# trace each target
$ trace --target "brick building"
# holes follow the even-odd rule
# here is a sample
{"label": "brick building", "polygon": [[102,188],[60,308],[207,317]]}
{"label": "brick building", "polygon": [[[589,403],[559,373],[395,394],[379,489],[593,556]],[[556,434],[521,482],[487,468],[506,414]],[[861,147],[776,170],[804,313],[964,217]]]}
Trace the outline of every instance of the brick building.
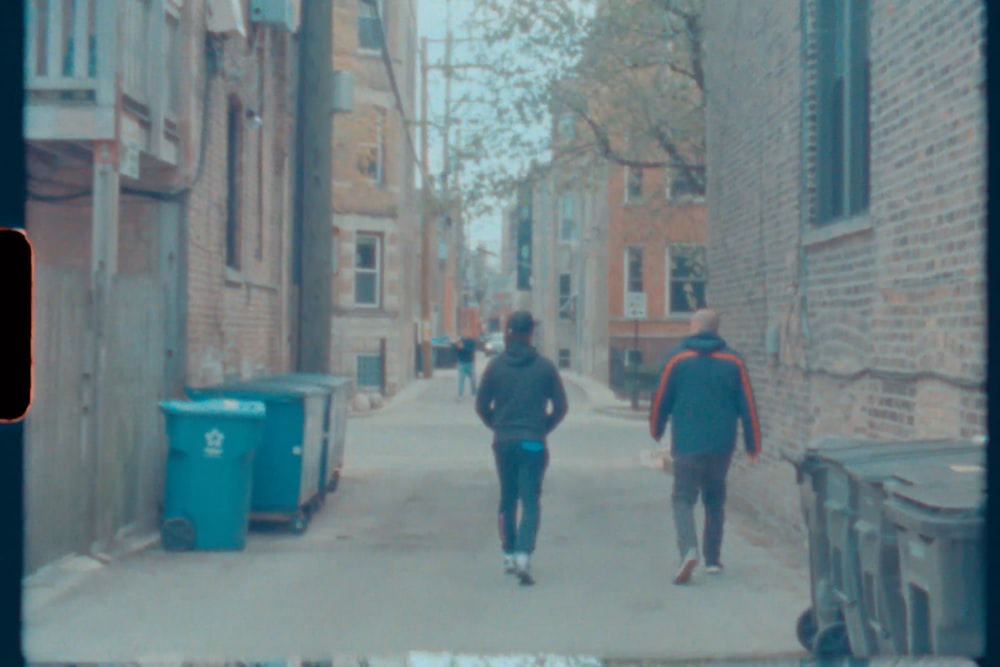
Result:
{"label": "brick building", "polygon": [[182,387],[290,369],[294,312],[290,277],[294,155],[297,54],[295,27],[251,21],[249,2],[53,2],[29,1],[25,125],[29,177],[26,228],[35,250],[34,403],[26,423],[26,567],[30,571],[67,553],[107,549],[121,530],[154,526],[161,495],[167,446],[158,400],[182,396]]}
{"label": "brick building", "polygon": [[[690,313],[704,305],[708,275],[705,246],[705,202],[701,193],[688,187],[669,169],[640,169],[611,165],[609,169],[606,192],[609,215],[607,239],[607,300],[611,382],[616,389],[621,387],[623,366],[633,359],[644,365],[659,365],[669,349],[688,334]],[[634,301],[645,302],[645,317],[633,318],[627,306]]]}
{"label": "brick building", "polygon": [[419,255],[410,249],[420,247],[419,205],[414,187],[414,159],[407,137],[413,116],[416,82],[416,20],[413,0],[368,3],[357,0],[334,0],[334,68],[354,74],[354,111],[334,121],[333,224],[338,248],[334,281],[331,371],[357,379],[358,388],[383,388],[392,395],[414,377],[416,340],[419,333]]}
{"label": "brick building", "polygon": [[937,437],[969,438],[985,433],[985,139],[984,4],[975,0],[855,1],[780,0],[756,3],[711,0],[706,5],[708,117],[708,215],[709,303],[723,312],[722,334],[745,355],[758,397],[763,431],[765,464],[735,478],[732,491],[787,526],[801,526],[794,476],[778,454],[797,451],[814,436],[841,433],[891,440]]}

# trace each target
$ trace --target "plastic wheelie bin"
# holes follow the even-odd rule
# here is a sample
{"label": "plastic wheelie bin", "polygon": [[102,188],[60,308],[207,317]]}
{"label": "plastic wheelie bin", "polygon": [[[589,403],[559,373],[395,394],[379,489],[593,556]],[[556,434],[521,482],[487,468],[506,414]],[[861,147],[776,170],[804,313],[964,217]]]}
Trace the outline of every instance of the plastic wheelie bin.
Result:
{"label": "plastic wheelie bin", "polygon": [[[824,506],[829,534],[832,592],[842,610],[851,654],[857,656],[873,656],[881,653],[875,626],[884,640],[891,639],[895,616],[884,614],[873,622],[876,611],[865,606],[864,583],[867,578],[873,587],[876,581],[882,584],[891,584],[894,577],[898,578],[898,568],[893,572],[891,559],[877,564],[885,568],[866,572],[861,559],[861,535],[871,542],[873,526],[860,521],[860,506],[863,495],[866,503],[881,502],[881,486],[902,467],[926,468],[953,462],[977,462],[982,448],[972,444],[945,440],[884,442],[861,457],[842,451],[830,451],[825,458],[827,465],[827,496]],[[869,598],[869,603],[878,598]]]}
{"label": "plastic wheelie bin", "polygon": [[304,533],[312,515],[319,507],[321,500],[318,496],[326,390],[314,385],[270,380],[249,380],[202,388],[186,388],[187,395],[195,399],[225,397],[259,401],[266,405],[266,415],[263,428],[263,439],[254,461],[250,517],[253,522],[286,522],[293,533]]}
{"label": "plastic wheelie bin", "polygon": [[825,506],[827,499],[827,480],[830,464],[827,456],[837,451],[845,458],[850,456],[863,457],[882,443],[839,437],[823,437],[810,443],[800,457],[787,459],[795,466],[801,505],[808,538],[812,605],[799,616],[796,625],[796,634],[803,647],[818,655],[828,656],[847,655],[850,651],[842,610],[833,593],[832,570],[830,560],[830,543]]}
{"label": "plastic wheelie bin", "polygon": [[954,464],[935,471],[906,471],[885,485],[890,496],[886,501],[887,515],[898,531],[898,541],[906,614],[908,654],[916,656],[927,655],[978,657],[984,654],[986,633],[985,612],[985,555],[983,530],[986,498],[985,464]]}
{"label": "plastic wheelie bin", "polygon": [[191,402],[170,400],[159,403],[165,416],[169,445],[162,521],[160,528],[162,546],[169,551],[196,550],[239,550],[244,549],[248,524],[255,453],[262,441],[266,406],[259,402],[220,400]]}
{"label": "plastic wheelie bin", "polygon": [[321,493],[333,493],[338,485],[343,467],[346,438],[348,408],[353,381],[349,378],[317,373],[296,373],[272,376],[275,380],[289,380],[314,384],[324,387],[330,391],[324,426],[325,432],[323,462],[320,479]]}

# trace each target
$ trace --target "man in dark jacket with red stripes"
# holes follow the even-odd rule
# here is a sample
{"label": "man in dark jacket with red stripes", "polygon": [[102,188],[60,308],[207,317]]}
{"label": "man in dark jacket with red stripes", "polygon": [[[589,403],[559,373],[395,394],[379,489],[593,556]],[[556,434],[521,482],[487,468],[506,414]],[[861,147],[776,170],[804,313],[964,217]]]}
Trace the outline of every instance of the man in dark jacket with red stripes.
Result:
{"label": "man in dark jacket with red stripes", "polygon": [[704,309],[693,314],[691,322],[692,334],[668,355],[651,407],[650,428],[652,437],[659,443],[664,434],[667,422],[672,418],[671,447],[674,481],[672,496],[673,510],[681,562],[674,579],[675,584],[687,584],[698,562],[698,542],[694,518],[694,507],[701,491],[705,511],[703,554],[707,573],[717,574],[722,571],[720,556],[723,531],[726,477],[736,444],[737,422],[741,422],[745,444],[751,463],[757,460],[761,446],[760,426],[748,372],[742,359],[718,334],[720,316],[715,311]]}

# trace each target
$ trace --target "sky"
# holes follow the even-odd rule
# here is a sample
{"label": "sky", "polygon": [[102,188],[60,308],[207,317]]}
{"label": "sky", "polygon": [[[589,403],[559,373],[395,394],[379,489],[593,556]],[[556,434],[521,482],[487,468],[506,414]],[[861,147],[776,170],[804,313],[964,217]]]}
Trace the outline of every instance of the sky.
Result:
{"label": "sky", "polygon": [[[450,23],[455,40],[465,37],[462,33],[462,23],[471,13],[475,0],[416,0],[418,16],[418,37],[428,37],[428,59],[432,66],[443,62],[445,51],[444,41],[436,42],[429,40],[445,40],[448,23],[446,19],[450,4]],[[473,248],[480,242],[499,256],[501,244],[501,227],[500,214],[496,213],[484,218],[469,221],[469,237]],[[430,117],[442,118],[444,113],[445,85],[442,71],[432,69],[429,74],[428,85],[428,104]],[[432,129],[428,136],[430,173],[442,172],[442,133]],[[460,43],[454,43],[452,53],[452,60],[455,64],[472,59],[468,49]],[[460,87],[453,80],[451,94],[453,102],[460,96]],[[419,83],[418,79],[418,109],[419,105]]]}

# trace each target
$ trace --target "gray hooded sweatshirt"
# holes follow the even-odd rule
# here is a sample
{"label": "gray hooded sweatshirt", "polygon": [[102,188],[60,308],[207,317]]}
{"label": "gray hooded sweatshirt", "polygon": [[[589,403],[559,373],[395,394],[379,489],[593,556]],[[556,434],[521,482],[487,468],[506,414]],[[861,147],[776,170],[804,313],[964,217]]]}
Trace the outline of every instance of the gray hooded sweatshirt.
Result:
{"label": "gray hooded sweatshirt", "polygon": [[[564,387],[556,366],[532,347],[519,342],[513,342],[502,354],[492,360],[484,372],[476,399],[476,410],[483,423],[494,432],[496,441],[518,440],[543,442],[565,417],[568,407]],[[548,413],[548,405],[551,400],[552,412]]]}

